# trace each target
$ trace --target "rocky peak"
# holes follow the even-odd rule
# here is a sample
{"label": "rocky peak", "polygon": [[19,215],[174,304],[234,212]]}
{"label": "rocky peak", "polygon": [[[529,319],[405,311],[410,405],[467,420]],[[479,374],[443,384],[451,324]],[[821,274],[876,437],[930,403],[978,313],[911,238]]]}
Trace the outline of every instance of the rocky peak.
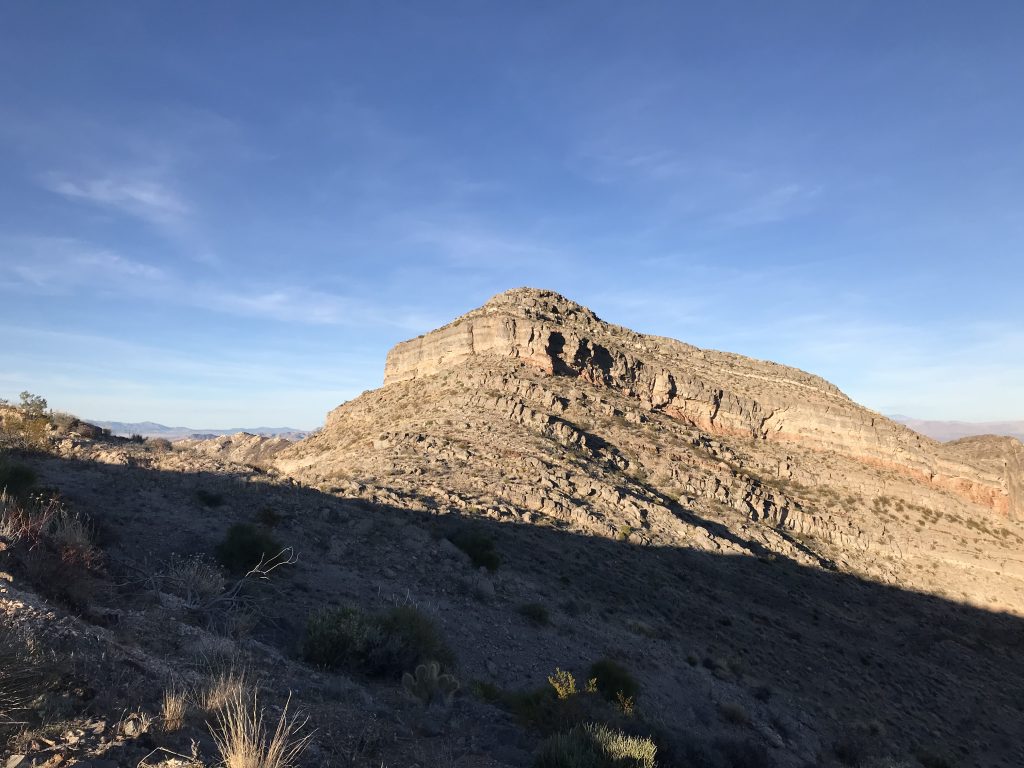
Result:
{"label": "rocky peak", "polygon": [[656,412],[712,435],[794,445],[839,453],[867,465],[923,479],[1002,514],[1019,515],[1021,499],[1005,473],[988,461],[983,467],[962,451],[945,451],[939,444],[855,403],[825,379],[791,367],[697,347],[667,338],[645,335],[602,321],[594,312],[552,291],[519,287],[503,293],[438,330],[396,345],[386,357],[384,384],[388,386],[497,362],[511,362],[547,376],[572,378],[588,386],[617,393],[647,412]]}

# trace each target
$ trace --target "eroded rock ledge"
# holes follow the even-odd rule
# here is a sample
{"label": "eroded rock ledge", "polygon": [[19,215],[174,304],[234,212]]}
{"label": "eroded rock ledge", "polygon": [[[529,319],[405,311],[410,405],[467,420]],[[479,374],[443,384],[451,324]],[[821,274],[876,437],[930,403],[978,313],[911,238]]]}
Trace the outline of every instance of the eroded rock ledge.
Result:
{"label": "eroded rock ledge", "polygon": [[802,370],[732,354],[702,349],[675,340],[644,335],[605,322],[588,309],[552,291],[521,288],[504,293],[436,331],[396,345],[387,356],[384,385],[438,375],[481,355],[514,360],[550,375],[576,377],[597,386],[613,388],[639,402],[645,408],[684,421],[708,433],[776,442],[794,442],[811,449],[834,451],[874,466],[929,482],[1002,515],[1021,518],[1024,502],[1020,478],[1020,448],[978,449],[974,444],[950,449],[853,402],[834,385]]}

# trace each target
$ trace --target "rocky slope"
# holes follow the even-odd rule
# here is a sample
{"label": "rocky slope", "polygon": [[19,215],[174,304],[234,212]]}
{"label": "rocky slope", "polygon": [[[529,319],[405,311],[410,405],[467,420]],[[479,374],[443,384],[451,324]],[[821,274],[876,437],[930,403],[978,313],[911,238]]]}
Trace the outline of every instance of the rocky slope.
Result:
{"label": "rocky slope", "polygon": [[[334,410],[320,433],[277,454],[279,470],[324,488],[393,503],[470,511],[497,519],[535,521],[632,541],[737,552],[774,552],[804,563],[836,565],[883,579],[935,591],[954,590],[980,602],[1019,612],[1023,570],[1017,521],[1022,509],[1019,442],[983,439],[943,445],[858,405],[825,380],[795,369],[640,334],[601,321],[593,312],[552,292],[520,288],[498,296],[441,329],[396,346],[387,357],[384,386]],[[966,580],[932,564],[972,564],[973,575]]]}
{"label": "rocky slope", "polygon": [[[246,669],[272,724],[287,701],[315,729],[302,766],[531,766],[547,736],[594,719],[656,741],[660,768],[914,768],[936,766],[1011,768],[1024,764],[1019,733],[1024,701],[1024,530],[1020,523],[1021,443],[987,438],[940,445],[858,406],[822,379],[793,369],[641,335],[603,323],[592,312],[550,292],[517,289],[441,329],[396,347],[388,357],[385,386],[332,410],[323,429],[297,444],[246,434],[175,444],[118,439],[73,419],[56,424],[0,407],[0,482],[36,482],[30,499],[51,494],[84,527],[58,526],[27,547],[13,502],[0,500],[0,632],[10,625],[60,665],[35,703],[13,723],[4,720],[5,655],[0,652],[0,744],[17,766],[219,765],[216,712],[194,693],[184,725],[170,730],[160,704],[166,692],[210,690],[225,669]],[[327,608],[349,617],[397,610],[440,634],[460,687],[452,700],[433,709],[403,689],[401,671],[350,662],[328,669],[307,657],[310,625]],[[284,566],[239,588],[219,560],[236,525],[293,553]],[[584,688],[598,661],[627,670],[636,699],[607,701]],[[548,681],[559,670],[574,673],[580,689],[561,701]],[[390,648],[396,636],[380,631],[360,634]]]}

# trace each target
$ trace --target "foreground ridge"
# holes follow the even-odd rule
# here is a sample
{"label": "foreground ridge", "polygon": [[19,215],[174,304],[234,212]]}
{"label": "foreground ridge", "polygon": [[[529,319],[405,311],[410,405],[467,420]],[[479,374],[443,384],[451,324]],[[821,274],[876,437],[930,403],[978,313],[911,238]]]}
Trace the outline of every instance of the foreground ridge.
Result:
{"label": "foreground ridge", "polygon": [[[0,476],[13,493],[0,499],[0,633],[18,652],[0,656],[0,717],[6,681],[42,680],[45,695],[18,699],[17,720],[41,731],[0,730],[14,764],[213,766],[278,722],[280,749],[303,749],[302,764],[524,766],[628,749],[639,765],[783,768],[914,765],[1017,766],[1024,760],[1018,737],[1024,668],[1024,529],[1019,520],[1021,443],[994,437],[938,444],[857,405],[824,379],[792,368],[633,333],[552,292],[518,288],[390,352],[385,385],[331,411],[322,429],[299,442],[244,433],[205,440],[123,439],[64,414],[0,405]],[[57,673],[35,673],[57,659],[69,660]]]}

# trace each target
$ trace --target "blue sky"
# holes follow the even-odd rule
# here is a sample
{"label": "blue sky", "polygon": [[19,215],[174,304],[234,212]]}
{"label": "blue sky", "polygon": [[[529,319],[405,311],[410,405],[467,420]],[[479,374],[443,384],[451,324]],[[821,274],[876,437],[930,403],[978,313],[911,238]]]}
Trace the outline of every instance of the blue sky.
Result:
{"label": "blue sky", "polygon": [[1008,2],[424,3],[4,3],[0,17],[0,397],[38,391],[54,406],[96,419],[151,420],[192,426],[319,425],[327,409],[380,384],[386,350],[520,284],[556,289],[620,325],[789,364],[823,375],[870,408],[927,418],[1024,419],[1024,3]]}

